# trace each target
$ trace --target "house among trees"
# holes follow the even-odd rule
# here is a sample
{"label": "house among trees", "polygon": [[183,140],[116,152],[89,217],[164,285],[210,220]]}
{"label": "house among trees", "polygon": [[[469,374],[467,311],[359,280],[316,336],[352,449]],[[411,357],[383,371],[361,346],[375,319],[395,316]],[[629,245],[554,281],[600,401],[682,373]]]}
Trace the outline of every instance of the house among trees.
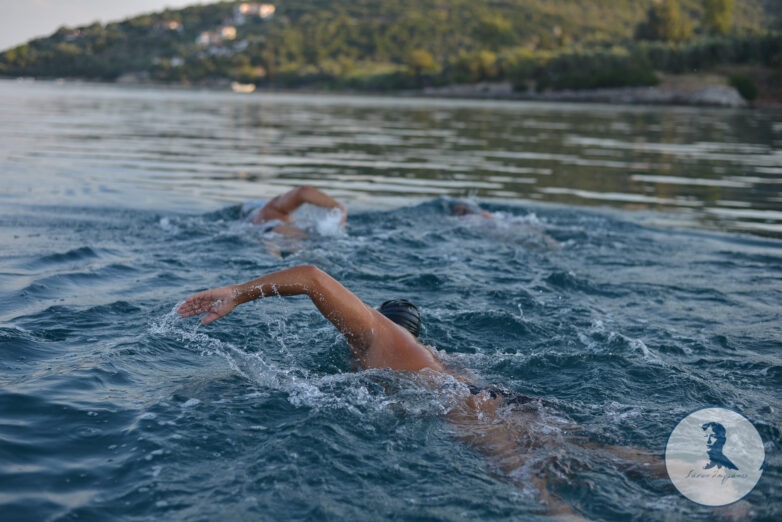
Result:
{"label": "house among trees", "polygon": [[83,31],[79,29],[72,29],[74,30],[69,30],[64,34],[63,39],[67,42],[73,42],[78,40],[84,37]]}
{"label": "house among trees", "polygon": [[219,27],[216,31],[202,31],[196,39],[196,44],[202,47],[209,47],[222,45],[224,41],[228,41],[235,40],[237,36],[237,32],[236,27],[229,25],[224,25]]}
{"label": "house among trees", "polygon": [[246,22],[247,17],[258,17],[262,19],[267,19],[272,17],[276,11],[276,7],[272,4],[246,2],[236,5],[234,8],[234,22],[241,25]]}
{"label": "house among trees", "polygon": [[218,33],[222,41],[223,40],[235,40],[237,35],[237,31],[235,26],[230,25],[225,25],[218,28]]}
{"label": "house among trees", "polygon": [[155,29],[162,31],[171,31],[182,32],[183,28],[182,24],[178,21],[174,20],[167,20],[165,19],[157,21],[155,25]]}
{"label": "house among trees", "polygon": [[216,32],[212,31],[202,31],[196,39],[196,44],[202,47],[208,47],[212,45],[216,45],[222,42],[222,40]]}
{"label": "house among trees", "polygon": [[181,22],[174,20],[163,19],[156,22],[153,28],[153,32],[157,34],[164,34],[170,32],[182,33],[185,30]]}

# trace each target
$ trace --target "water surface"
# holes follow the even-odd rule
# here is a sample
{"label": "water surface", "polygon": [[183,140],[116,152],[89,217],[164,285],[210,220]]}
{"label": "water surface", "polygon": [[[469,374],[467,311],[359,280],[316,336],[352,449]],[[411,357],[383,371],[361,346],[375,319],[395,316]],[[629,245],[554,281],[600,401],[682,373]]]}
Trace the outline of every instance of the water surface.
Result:
{"label": "water surface", "polygon": [[[547,520],[535,490],[469,445],[445,416],[460,398],[458,387],[427,388],[414,374],[354,370],[345,342],[305,298],[273,298],[246,305],[208,328],[177,317],[172,310],[189,292],[241,281],[281,268],[309,263],[322,267],[371,305],[399,296],[420,304],[424,321],[423,337],[451,365],[471,372],[476,380],[539,398],[533,429],[560,441],[564,424],[577,423],[590,444],[642,448],[660,456],[674,425],[690,411],[709,404],[737,409],[755,424],[766,446],[768,468],[748,500],[756,520],[779,519],[780,460],[782,243],[773,237],[714,229],[746,229],[775,236],[774,183],[780,130],[771,115],[748,112],[466,103],[449,101],[290,96],[231,96],[212,92],[129,90],[113,87],[0,83],[2,114],[0,219],[0,500],[5,520],[378,520]],[[562,442],[550,487],[587,518],[603,520],[712,520],[713,513],[683,498],[664,477],[628,474],[619,461],[591,448]],[[349,228],[339,232],[317,211],[300,217],[312,234],[294,242],[263,233],[240,220],[240,205],[302,182],[320,186],[350,203]],[[494,219],[450,217],[449,197],[474,195]],[[595,201],[617,205],[612,209],[556,204]],[[772,180],[764,185],[738,177]],[[746,217],[723,212],[742,208]]]}
{"label": "water surface", "polygon": [[263,94],[244,96],[208,91],[132,89],[107,86],[13,82],[0,82],[4,125],[0,131],[6,198],[58,202],[118,204],[157,209],[216,208],[217,204],[271,196],[285,188],[308,182],[353,201],[371,198],[374,206],[382,198],[432,197],[445,194],[517,201],[521,199],[666,212],[655,217],[660,222],[782,236],[782,111],[664,107],[642,107],[338,96]]}

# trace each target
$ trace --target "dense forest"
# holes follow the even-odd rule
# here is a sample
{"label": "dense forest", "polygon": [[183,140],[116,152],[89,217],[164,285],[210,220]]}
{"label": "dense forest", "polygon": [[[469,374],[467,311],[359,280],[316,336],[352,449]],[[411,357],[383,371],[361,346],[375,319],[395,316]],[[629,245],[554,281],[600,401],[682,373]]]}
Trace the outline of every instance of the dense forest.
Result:
{"label": "dense forest", "polygon": [[672,74],[713,71],[727,75],[748,99],[757,94],[757,84],[774,85],[782,68],[782,3],[778,0],[490,0],[479,2],[463,0],[399,0],[392,2],[361,0],[286,0],[280,3],[221,2],[138,16],[120,22],[59,29],[54,34],[0,53],[0,75],[107,80],[133,78],[142,81],[206,84],[233,81],[276,87],[346,88],[376,90],[404,89],[488,81],[509,81],[519,90],[575,89],[656,84],[659,72]]}

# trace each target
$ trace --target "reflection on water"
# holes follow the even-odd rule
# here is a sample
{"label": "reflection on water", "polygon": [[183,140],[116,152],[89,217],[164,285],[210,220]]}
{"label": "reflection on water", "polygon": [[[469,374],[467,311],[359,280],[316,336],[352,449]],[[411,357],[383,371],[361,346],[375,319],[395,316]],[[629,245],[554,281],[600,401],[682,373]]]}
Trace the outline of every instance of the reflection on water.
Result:
{"label": "reflection on water", "polygon": [[490,199],[518,199],[663,211],[654,218],[664,222],[722,228],[782,237],[782,112],[716,109],[615,107],[590,105],[269,94],[242,96],[212,92],[120,88],[112,86],[0,82],[0,108],[4,122],[0,132],[5,202],[89,202],[172,209],[209,208],[275,194],[290,186],[305,183],[325,189],[349,201],[395,201],[440,195],[469,195]]}

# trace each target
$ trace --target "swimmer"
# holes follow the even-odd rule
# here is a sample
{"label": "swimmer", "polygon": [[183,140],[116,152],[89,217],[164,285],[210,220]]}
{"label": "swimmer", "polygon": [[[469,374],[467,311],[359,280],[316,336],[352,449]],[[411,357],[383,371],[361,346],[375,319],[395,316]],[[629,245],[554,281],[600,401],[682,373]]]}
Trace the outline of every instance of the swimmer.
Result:
{"label": "swimmer", "polygon": [[301,206],[308,203],[320,207],[329,209],[336,208],[341,212],[340,226],[345,225],[347,218],[347,207],[323,192],[308,186],[302,186],[293,189],[284,194],[276,196],[270,200],[261,208],[253,213],[251,220],[254,225],[270,225],[270,230],[280,234],[290,236],[300,236],[304,233],[294,225],[292,214]]}
{"label": "swimmer", "polygon": [[[491,234],[498,242],[519,244],[529,248],[560,249],[559,243],[545,232],[542,226],[533,222],[501,212],[496,214],[491,213],[481,208],[477,203],[467,200],[454,200],[446,199],[446,210],[452,216],[468,220],[474,225],[476,224],[482,226],[481,232]],[[483,225],[491,225],[490,229]]]}
{"label": "swimmer", "polygon": [[459,201],[454,201],[449,204],[449,211],[452,216],[460,217],[467,216],[478,216],[485,219],[494,219],[494,216],[490,213],[482,209],[476,204]]}
{"label": "swimmer", "polygon": [[333,324],[347,340],[356,361],[364,368],[384,368],[414,371],[429,369],[439,372],[445,372],[445,368],[432,351],[416,339],[420,326],[417,308],[409,302],[401,300],[386,302],[378,311],[363,303],[359,298],[330,276],[314,266],[301,266],[275,272],[243,284],[204,291],[189,297],[177,310],[179,314],[186,317],[206,313],[201,322],[208,324],[228,314],[238,305],[268,296],[284,296],[307,295],[325,318]]}
{"label": "swimmer", "polygon": [[[315,266],[299,266],[272,273],[242,284],[202,291],[187,298],[176,310],[183,317],[205,314],[200,321],[205,325],[227,315],[239,305],[265,297],[307,295],[326,319],[330,321],[345,338],[357,363],[365,369],[377,368],[417,372],[427,385],[440,386],[448,382],[462,387],[464,391],[455,407],[446,414],[447,419],[459,428],[460,437],[486,455],[495,459],[510,479],[523,488],[532,487],[550,514],[578,518],[578,514],[555,493],[549,491],[548,475],[555,476],[557,472],[547,473],[546,468],[560,470],[569,457],[562,457],[565,435],[553,436],[549,425],[537,430],[542,424],[536,405],[540,401],[497,387],[479,387],[467,376],[446,366],[435,351],[418,340],[421,326],[419,309],[407,300],[387,300],[377,309],[366,304],[343,285]],[[648,456],[623,448],[612,452],[610,448],[604,452],[632,459],[632,465],[652,466],[644,461]],[[517,421],[509,423],[503,412],[509,408],[518,408]]]}

